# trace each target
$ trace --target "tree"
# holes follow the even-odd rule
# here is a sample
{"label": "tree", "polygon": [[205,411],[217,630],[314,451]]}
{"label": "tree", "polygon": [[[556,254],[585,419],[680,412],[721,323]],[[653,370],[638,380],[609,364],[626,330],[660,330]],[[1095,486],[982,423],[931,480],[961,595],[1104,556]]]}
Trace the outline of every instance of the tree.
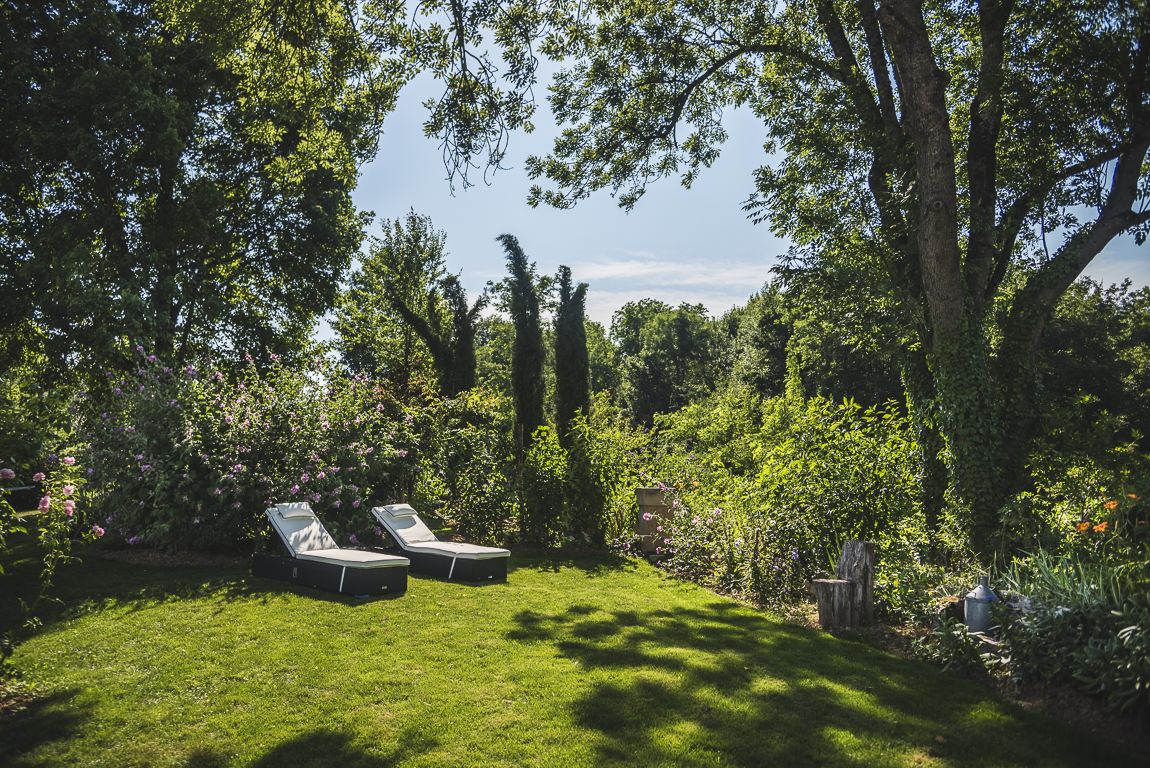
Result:
{"label": "tree", "polygon": [[613,398],[617,394],[621,381],[619,350],[611,341],[600,323],[585,319],[585,337],[587,341],[591,387],[592,392],[596,394],[606,391],[610,392]]}
{"label": "tree", "polygon": [[1128,440],[1138,433],[1144,440],[1150,433],[1150,288],[1130,291],[1130,281],[1104,289],[1101,284],[1083,278],[1073,284],[1063,296],[1052,313],[1048,326],[1042,370],[1043,395],[1052,407],[1065,411],[1073,408],[1084,395],[1089,395],[1091,401],[1083,416],[1093,423],[1104,411],[1126,422],[1120,438]]}
{"label": "tree", "polygon": [[[129,364],[127,345],[142,342],[178,364],[209,353],[238,359],[245,349],[297,354],[306,345],[316,318],[333,306],[339,281],[360,244],[365,217],[355,212],[350,198],[357,164],[374,152],[377,109],[348,98],[354,62],[331,58],[318,40],[310,60],[296,69],[295,89],[324,76],[329,84],[313,114],[302,115],[291,98],[301,92],[287,86],[259,100],[238,91],[234,73],[208,56],[203,37],[179,34],[161,19],[154,3],[90,0],[54,5],[19,0],[3,5],[0,49],[0,287],[7,298],[1,311],[6,368],[31,353],[48,360],[41,374],[58,379],[78,370],[93,378],[109,363]],[[329,137],[325,145],[303,145],[300,132],[308,125]]]}
{"label": "tree", "polygon": [[611,339],[617,346],[620,354],[624,359],[637,355],[641,348],[641,333],[646,324],[657,314],[672,311],[673,307],[660,301],[648,298],[637,301],[628,302],[612,314]]}
{"label": "tree", "polygon": [[[677,309],[648,314],[636,337],[627,341],[627,347],[637,350],[623,359],[623,395],[636,423],[650,425],[654,415],[678,409],[707,395],[715,389],[721,372],[716,353],[717,341],[714,325],[707,317],[704,306],[683,304]],[[616,314],[616,318],[636,318],[660,303],[647,300],[627,304]]]}
{"label": "tree", "polygon": [[516,238],[509,234],[502,234],[495,239],[502,244],[506,253],[510,276],[508,285],[507,308],[516,329],[511,361],[511,381],[517,426],[522,432],[524,446],[529,448],[535,429],[546,424],[544,406],[546,389],[544,375],[546,352],[540,320],[540,301],[537,293],[534,263],[528,261]]}
{"label": "tree", "polygon": [[465,291],[455,275],[444,275],[444,232],[435,230],[429,217],[410,212],[404,221],[385,222],[383,239],[376,240],[361,269],[353,274],[350,287],[341,298],[335,326],[340,336],[345,364],[353,371],[388,375],[404,386],[415,376],[429,374],[433,368],[441,392],[449,398],[476,386],[475,337],[479,314],[489,301],[484,294],[469,308]]}
{"label": "tree", "polygon": [[562,447],[568,449],[571,443],[570,429],[572,420],[579,413],[586,418],[589,414],[591,397],[590,382],[590,363],[585,326],[585,297],[588,286],[585,282],[572,289],[570,268],[560,265],[558,281],[559,287],[559,304],[554,321],[555,335],[554,361],[555,379],[555,393],[557,436]]}
{"label": "tree", "polygon": [[477,383],[477,360],[476,343],[481,312],[488,305],[489,297],[485,294],[481,295],[469,309],[465,292],[456,275],[450,275],[442,282],[444,295],[451,313],[452,327],[452,334],[450,342],[451,358],[451,367],[450,374],[444,376],[444,391],[450,398],[475,387]]}
{"label": "tree", "polygon": [[[1043,329],[1058,299],[1107,243],[1123,231],[1144,238],[1150,211],[1143,210],[1146,152],[1150,144],[1146,76],[1150,31],[1143,7],[1122,2],[942,2],[925,5],[909,0],[851,3],[816,0],[779,5],[756,2],[626,5],[604,0],[589,5],[587,26],[547,51],[576,58],[577,64],[557,76],[550,99],[557,118],[569,122],[550,157],[528,161],[530,173],[556,182],[556,190],[532,189],[531,202],[567,207],[601,187],[611,186],[626,208],[635,205],[650,181],[681,170],[687,186],[719,154],[724,106],[750,104],[771,135],[767,149],[787,152],[777,168],[759,168],[749,212],[798,243],[799,268],[830,276],[843,271],[856,277],[849,291],[859,305],[876,297],[896,316],[906,392],[921,429],[946,437],[946,467],[961,526],[988,557],[1000,502],[1016,487],[1038,411],[1036,395]],[[1063,228],[1063,243],[1049,258],[1033,256],[1039,235]],[[1097,215],[1079,225],[1071,208],[1092,205]],[[1001,324],[994,328],[993,309],[1004,308]],[[692,132],[680,142],[677,132],[685,122]]]}

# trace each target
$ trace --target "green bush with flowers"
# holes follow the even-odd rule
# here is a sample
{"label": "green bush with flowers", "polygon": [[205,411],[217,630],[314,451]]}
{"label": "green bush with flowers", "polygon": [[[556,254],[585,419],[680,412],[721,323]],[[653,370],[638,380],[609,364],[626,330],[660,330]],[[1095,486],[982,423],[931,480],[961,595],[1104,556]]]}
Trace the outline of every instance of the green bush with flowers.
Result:
{"label": "green bush with flowers", "polygon": [[[891,410],[864,409],[850,402],[836,404],[818,397],[805,402],[792,396],[764,402],[756,425],[741,397],[738,409],[715,409],[723,429],[707,429],[697,409],[683,409],[696,437],[692,444],[666,439],[647,453],[646,474],[670,494],[673,514],[666,565],[691,578],[742,594],[759,603],[777,605],[805,598],[808,580],[818,571],[830,568],[844,540],[851,538],[879,541],[879,557],[902,557],[925,544],[926,534],[918,507],[914,465],[914,445],[908,420]],[[741,455],[753,450],[754,463],[733,460],[728,441],[738,435]],[[673,414],[660,418],[668,436],[685,430]],[[883,594],[881,585],[877,599],[893,604],[903,599],[897,594]],[[736,423],[739,412],[747,423]]]}
{"label": "green bush with flowers", "polygon": [[420,472],[436,472],[442,418],[433,395],[404,393],[403,399],[384,382],[343,377],[321,358],[304,371],[290,371],[273,358],[268,373],[260,374],[251,360],[234,381],[217,370],[173,369],[137,347],[140,365],[132,377],[114,377],[111,405],[90,404],[83,433],[88,442],[86,461],[96,509],[106,529],[128,544],[175,548],[224,549],[257,539],[263,530],[263,509],[272,504],[287,501],[308,501],[339,542],[362,543],[379,533],[368,515],[369,505],[403,499],[415,489]]}

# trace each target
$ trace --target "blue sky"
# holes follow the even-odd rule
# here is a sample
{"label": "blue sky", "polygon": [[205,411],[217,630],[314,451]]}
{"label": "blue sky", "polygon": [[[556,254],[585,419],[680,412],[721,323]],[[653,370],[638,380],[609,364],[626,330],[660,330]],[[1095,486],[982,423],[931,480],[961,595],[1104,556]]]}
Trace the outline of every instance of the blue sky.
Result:
{"label": "blue sky", "polygon": [[[532,209],[525,203],[530,182],[522,167],[528,154],[546,154],[557,131],[544,102],[540,105],[534,134],[513,134],[505,170],[465,191],[459,183],[452,197],[438,145],[422,135],[423,100],[438,92],[430,78],[420,77],[401,92],[398,109],[388,117],[375,161],[364,166],[354,200],[359,208],[373,211],[378,219],[369,232],[379,234],[378,220],[402,216],[410,209],[430,216],[435,226],[447,232],[447,269],[460,274],[463,285],[472,297],[489,281],[506,275],[503,252],[493,239],[504,231],[515,235],[540,272],[554,274],[561,264],[571,267],[574,280],[589,283],[587,310],[589,318],[609,325],[611,313],[627,301],[651,297],[675,306],[681,302],[703,303],[714,316],[744,302],[770,278],[770,268],[787,249],[788,241],[774,237],[764,225],[752,225],[740,207],[753,188],[751,172],[765,161],[762,126],[747,109],[733,110],[725,123],[730,136],[718,161],[687,191],[672,177],[656,182],[629,215],[604,190],[579,203],[573,210]],[[1150,251],[1138,248],[1128,236],[1114,241],[1092,264],[1087,274],[1108,284],[1130,276],[1138,287],[1150,283]],[[330,338],[330,330],[322,323],[319,338]]]}

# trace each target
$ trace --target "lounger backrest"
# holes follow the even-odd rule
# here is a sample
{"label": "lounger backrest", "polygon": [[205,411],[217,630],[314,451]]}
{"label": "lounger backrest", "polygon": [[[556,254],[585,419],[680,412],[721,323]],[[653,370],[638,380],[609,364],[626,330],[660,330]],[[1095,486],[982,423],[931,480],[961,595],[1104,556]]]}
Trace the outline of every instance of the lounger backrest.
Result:
{"label": "lounger backrest", "polygon": [[372,513],[396,540],[401,545],[438,541],[436,537],[418,516],[413,508],[405,504],[399,504],[373,508]]}
{"label": "lounger backrest", "polygon": [[323,526],[307,503],[297,502],[269,507],[266,511],[267,516],[283,542],[294,555],[317,550],[337,549],[338,545]]}

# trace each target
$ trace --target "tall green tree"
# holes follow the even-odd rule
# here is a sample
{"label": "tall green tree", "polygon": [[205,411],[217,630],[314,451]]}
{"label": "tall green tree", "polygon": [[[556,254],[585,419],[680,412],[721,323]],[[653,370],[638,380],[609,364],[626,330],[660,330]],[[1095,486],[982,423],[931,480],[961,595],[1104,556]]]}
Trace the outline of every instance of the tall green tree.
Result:
{"label": "tall green tree", "polygon": [[489,302],[488,294],[483,294],[469,307],[465,291],[455,275],[448,275],[442,282],[443,292],[451,317],[450,355],[451,359],[450,371],[443,374],[443,390],[450,398],[477,386],[477,339],[480,314]]}
{"label": "tall green tree", "polygon": [[585,282],[573,288],[570,268],[560,265],[558,278],[559,302],[554,322],[555,333],[554,348],[555,400],[557,435],[561,446],[566,449],[572,445],[570,431],[572,420],[578,413],[585,417],[589,417],[591,396],[590,381],[590,361],[585,326],[585,299],[588,286]]}
{"label": "tall green tree", "polygon": [[620,320],[646,316],[636,336],[627,339],[625,348],[635,350],[622,358],[623,397],[636,423],[650,426],[655,414],[676,410],[711,393],[725,372],[717,353],[719,346],[715,325],[707,316],[704,306],[683,304],[678,308],[652,313],[647,311],[662,304],[643,299],[625,306],[614,315]]}
{"label": "tall green tree", "polygon": [[621,381],[620,361],[618,348],[608,337],[601,323],[589,320],[585,320],[585,336],[588,348],[591,389],[593,393],[608,391],[614,398],[618,393]]}
{"label": "tall green tree", "polygon": [[524,446],[529,446],[534,432],[538,427],[546,424],[544,367],[546,354],[543,331],[540,322],[540,302],[536,284],[535,266],[523,252],[516,238],[508,233],[496,237],[505,250],[510,276],[508,285],[507,308],[516,329],[511,361],[511,380],[517,427],[522,430]]}
{"label": "tall green tree", "polygon": [[[58,4],[15,0],[0,7],[0,288],[7,298],[0,310],[6,368],[30,351],[44,359],[44,374],[59,378],[77,371],[93,376],[110,360],[128,364],[127,347],[138,342],[179,363],[203,355],[234,357],[249,349],[295,354],[307,344],[315,319],[333,306],[338,283],[359,246],[366,217],[357,213],[350,198],[358,164],[373,154],[380,105],[366,105],[346,98],[355,67],[321,47],[297,71],[296,84],[324,80],[329,86],[310,118],[294,107],[300,91],[287,86],[258,100],[239,91],[235,74],[209,55],[203,37],[180,33],[163,20],[155,3],[88,0]],[[304,145],[300,132],[308,124],[326,133],[328,146]]]}
{"label": "tall green tree", "polygon": [[444,320],[440,284],[445,274],[444,259],[445,233],[435,229],[429,217],[410,211],[404,219],[384,220],[382,236],[373,240],[360,268],[353,273],[348,288],[341,297],[333,326],[338,333],[345,365],[355,372],[387,376],[404,385],[415,377],[441,373],[450,366],[448,344],[442,339],[449,334]]}
{"label": "tall green tree", "polygon": [[[1016,486],[1039,410],[1037,394],[1043,332],[1053,305],[1107,243],[1123,232],[1146,236],[1146,153],[1150,144],[1146,76],[1150,31],[1145,6],[1116,0],[960,3],[907,0],[766,2],[631,4],[600,0],[588,6],[587,25],[553,50],[577,61],[557,77],[550,97],[557,118],[569,123],[550,157],[528,161],[530,173],[553,180],[556,189],[534,188],[530,202],[566,207],[607,185],[627,208],[637,203],[650,180],[681,170],[686,185],[715,160],[724,139],[724,107],[747,104],[765,121],[769,151],[781,150],[787,159],[757,171],[749,212],[797,243],[801,269],[854,276],[846,294],[862,307],[883,304],[894,317],[912,414],[944,454],[959,525],[989,557],[1000,503]],[[1060,230],[1064,238],[1049,258],[1034,255],[1039,234]],[[1076,220],[1075,205],[1094,209],[1086,221]]]}
{"label": "tall green tree", "polygon": [[341,296],[334,326],[339,335],[344,363],[353,371],[387,376],[404,385],[417,376],[436,376],[441,393],[451,397],[476,385],[475,337],[479,314],[489,301],[484,294],[470,307],[465,292],[456,275],[445,275],[445,232],[435,229],[429,217],[411,211],[403,220],[385,221],[383,238],[376,239],[361,268],[353,274],[348,290]]}

